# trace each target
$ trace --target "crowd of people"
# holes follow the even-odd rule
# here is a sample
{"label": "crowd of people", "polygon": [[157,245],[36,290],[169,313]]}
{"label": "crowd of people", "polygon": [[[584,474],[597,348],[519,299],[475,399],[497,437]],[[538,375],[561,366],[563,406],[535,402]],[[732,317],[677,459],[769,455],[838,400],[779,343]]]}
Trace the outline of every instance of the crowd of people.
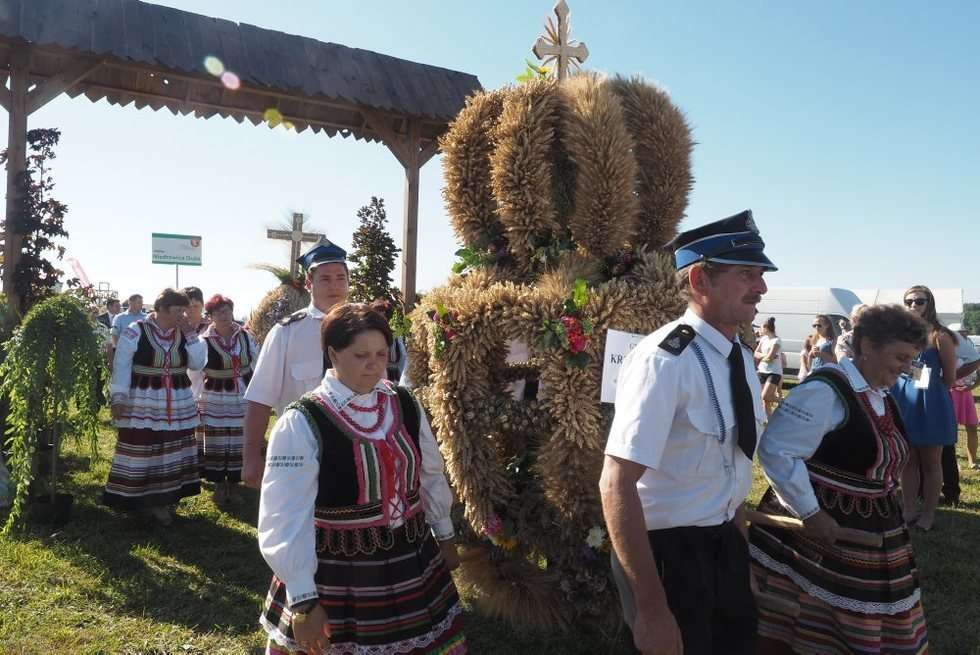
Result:
{"label": "crowd of people", "polygon": [[[261,489],[258,523],[259,549],[274,573],[259,622],[269,633],[268,653],[372,652],[457,654],[466,652],[459,598],[449,571],[459,564],[450,512],[453,499],[429,420],[409,390],[394,383],[404,372],[408,353],[389,328],[391,305],[346,303],[349,279],[345,251],[324,239],[301,258],[312,302],[274,325],[259,350],[247,327],[234,320],[234,301],[218,293],[206,301],[198,287],[162,290],[149,313],[143,313],[141,296],[130,296],[125,311],[112,299],[97,320],[111,358],[110,404],[118,438],[102,502],[115,509],[136,512],[166,527],[173,522],[180,500],[200,493],[202,479],[214,484],[214,501],[221,506],[241,481]],[[278,417],[266,440],[271,413]]]}
{"label": "crowd of people", "polygon": [[[776,269],[748,212],[683,233],[672,243],[679,281],[688,295],[687,313],[643,339],[626,359],[618,379],[614,414],[600,484],[605,517],[613,547],[612,569],[626,619],[639,652],[663,654],[756,653],[927,653],[929,638],[910,530],[935,531],[940,491],[951,506],[960,500],[955,448],[958,423],[968,427],[968,466],[976,465],[976,412],[972,393],[980,357],[967,338],[938,321],[933,293],[923,285],[908,289],[901,305],[857,306],[836,331],[830,316],[816,315],[800,356],[800,380],[783,399],[780,392],[786,367],[784,346],[772,317],[760,325],[754,350],[739,340],[740,328],[756,319],[756,306],[767,289],[762,274]],[[756,460],[770,484],[755,509],[745,505]]]}
{"label": "crowd of people", "polygon": [[[623,363],[600,484],[603,509],[612,545],[612,573],[636,647],[643,653],[923,653],[929,646],[910,529],[933,530],[941,493],[950,504],[959,501],[954,451],[958,423],[967,427],[969,466],[976,468],[977,415],[972,397],[980,357],[970,342],[939,322],[929,288],[912,287],[901,306],[857,306],[838,336],[829,316],[817,315],[801,355],[800,382],[783,398],[786,357],[774,318],[764,322],[754,351],[738,340],[739,328],[753,320],[772,264],[749,211],[681,234],[673,243],[678,280],[688,299],[687,313],[643,339]],[[214,501],[224,504],[239,482],[260,489],[257,544],[273,575],[260,618],[271,653],[465,653],[461,606],[450,572],[459,564],[450,512],[453,500],[437,443],[424,411],[405,384],[395,384],[405,368],[406,350],[393,336],[383,306],[349,303],[346,252],[325,240],[301,257],[312,302],[276,324],[259,349],[247,328],[234,320],[234,301],[217,293],[205,301],[200,288],[164,289],[145,314],[139,294],[128,298],[125,310],[112,300],[98,319],[111,352],[110,403],[118,437],[103,501],[169,526],[180,499],[200,493],[202,480],[214,484]],[[756,457],[770,485],[755,511],[745,505]]]}

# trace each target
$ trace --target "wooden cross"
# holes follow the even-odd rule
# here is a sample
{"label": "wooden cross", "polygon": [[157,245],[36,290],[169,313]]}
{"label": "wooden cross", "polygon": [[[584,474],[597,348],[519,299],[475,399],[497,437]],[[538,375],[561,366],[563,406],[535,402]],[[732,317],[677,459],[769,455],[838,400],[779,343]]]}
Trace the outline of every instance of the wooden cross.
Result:
{"label": "wooden cross", "polygon": [[271,239],[283,240],[287,240],[291,242],[290,264],[289,268],[291,277],[296,278],[299,266],[297,260],[300,256],[301,242],[318,242],[326,235],[315,233],[305,233],[302,229],[304,221],[304,217],[302,213],[294,213],[292,216],[292,231],[269,229],[266,236]]}
{"label": "wooden cross", "polygon": [[559,80],[566,79],[568,72],[569,62],[578,67],[587,60],[589,53],[585,43],[573,42],[570,38],[571,27],[569,19],[570,11],[565,0],[559,0],[554,9],[557,19],[557,24],[550,16],[545,26],[546,36],[538,38],[531,50],[544,66],[553,61],[556,62],[556,75]]}

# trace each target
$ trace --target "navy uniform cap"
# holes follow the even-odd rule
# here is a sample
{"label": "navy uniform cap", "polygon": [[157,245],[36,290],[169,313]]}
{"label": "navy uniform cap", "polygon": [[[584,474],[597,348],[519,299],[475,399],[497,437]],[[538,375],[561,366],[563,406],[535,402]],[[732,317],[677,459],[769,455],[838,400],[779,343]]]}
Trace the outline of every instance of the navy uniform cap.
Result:
{"label": "navy uniform cap", "polygon": [[676,269],[680,270],[695,263],[707,261],[725,264],[760,266],[769,271],[774,271],[778,269],[764,253],[764,243],[754,222],[751,210],[746,210],[740,213],[679,234],[668,246],[674,250]]}
{"label": "navy uniform cap", "polygon": [[297,262],[304,267],[307,272],[311,271],[321,264],[334,263],[342,263],[346,264],[346,251],[330,241],[323,237],[317,244],[297,259]]}

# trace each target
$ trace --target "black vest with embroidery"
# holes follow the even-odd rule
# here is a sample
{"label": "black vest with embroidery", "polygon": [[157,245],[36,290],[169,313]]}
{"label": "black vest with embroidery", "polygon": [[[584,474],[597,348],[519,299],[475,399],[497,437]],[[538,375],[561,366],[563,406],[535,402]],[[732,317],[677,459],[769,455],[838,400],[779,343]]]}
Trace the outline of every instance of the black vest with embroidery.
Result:
{"label": "black vest with embroidery", "polygon": [[[152,329],[148,322],[138,321],[131,326],[141,331],[136,351],[134,354],[131,381],[132,388],[149,389],[160,389],[164,387],[167,368],[164,361],[167,349],[156,342],[151,333]],[[187,357],[185,336],[176,329],[177,346],[170,355],[169,371],[172,389],[183,389],[191,386],[186,367]]]}
{"label": "black vest with embroidery", "polygon": [[[820,446],[809,461],[862,476],[873,467],[879,455],[879,446],[872,436],[875,431],[869,416],[843,373],[830,369],[819,368],[808,376],[807,380],[821,380],[833,387],[840,398],[844,401],[847,408],[847,415],[843,424],[838,428],[825,435]],[[900,413],[891,396],[886,396],[884,400],[891,412],[897,427],[904,433],[904,428],[901,423]]]}
{"label": "black vest with embroidery", "polygon": [[[236,392],[237,388],[235,384],[235,372],[231,355],[215,344],[215,340],[221,337],[208,337],[203,339],[207,345],[207,361],[204,371],[204,389],[211,391]],[[235,338],[238,343],[239,351],[239,367],[237,373],[246,388],[252,378],[253,370],[253,362],[249,350],[248,339],[244,331],[239,331]]]}
{"label": "black vest with embroidery", "polygon": [[[317,535],[317,552],[352,555],[359,553],[372,554],[379,549],[386,550],[392,546],[396,532],[403,531],[408,541],[415,541],[427,530],[421,506],[420,487],[421,451],[419,443],[420,417],[414,400],[406,389],[397,387],[397,402],[389,406],[397,408],[396,426],[388,439],[373,440],[357,436],[332,416],[315,394],[307,394],[287,408],[299,410],[306,418],[319,444],[319,477],[314,516]],[[391,529],[391,503],[399,495],[403,511],[402,525]]]}
{"label": "black vest with embroidery", "polygon": [[806,380],[818,379],[830,384],[846,405],[847,415],[842,426],[826,434],[816,452],[807,462],[809,477],[822,508],[849,515],[854,511],[865,517],[875,513],[885,518],[898,510],[899,501],[896,495],[900,476],[909,455],[909,447],[898,407],[890,396],[885,396],[886,414],[882,417],[873,419],[870,414],[873,410],[865,407],[843,373],[828,367],[813,372]]}

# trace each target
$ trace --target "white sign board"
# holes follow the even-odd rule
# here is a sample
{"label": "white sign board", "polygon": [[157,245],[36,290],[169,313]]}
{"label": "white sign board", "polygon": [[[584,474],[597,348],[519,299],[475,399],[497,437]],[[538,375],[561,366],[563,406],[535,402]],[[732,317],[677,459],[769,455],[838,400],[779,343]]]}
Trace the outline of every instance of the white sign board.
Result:
{"label": "white sign board", "polygon": [[625,358],[646,335],[630,333],[617,330],[609,329],[606,334],[601,389],[601,402],[611,403],[615,401],[617,381],[622,364]]}
{"label": "white sign board", "polygon": [[201,266],[202,237],[192,235],[180,235],[160,233],[152,233],[152,264],[173,264],[191,266]]}

